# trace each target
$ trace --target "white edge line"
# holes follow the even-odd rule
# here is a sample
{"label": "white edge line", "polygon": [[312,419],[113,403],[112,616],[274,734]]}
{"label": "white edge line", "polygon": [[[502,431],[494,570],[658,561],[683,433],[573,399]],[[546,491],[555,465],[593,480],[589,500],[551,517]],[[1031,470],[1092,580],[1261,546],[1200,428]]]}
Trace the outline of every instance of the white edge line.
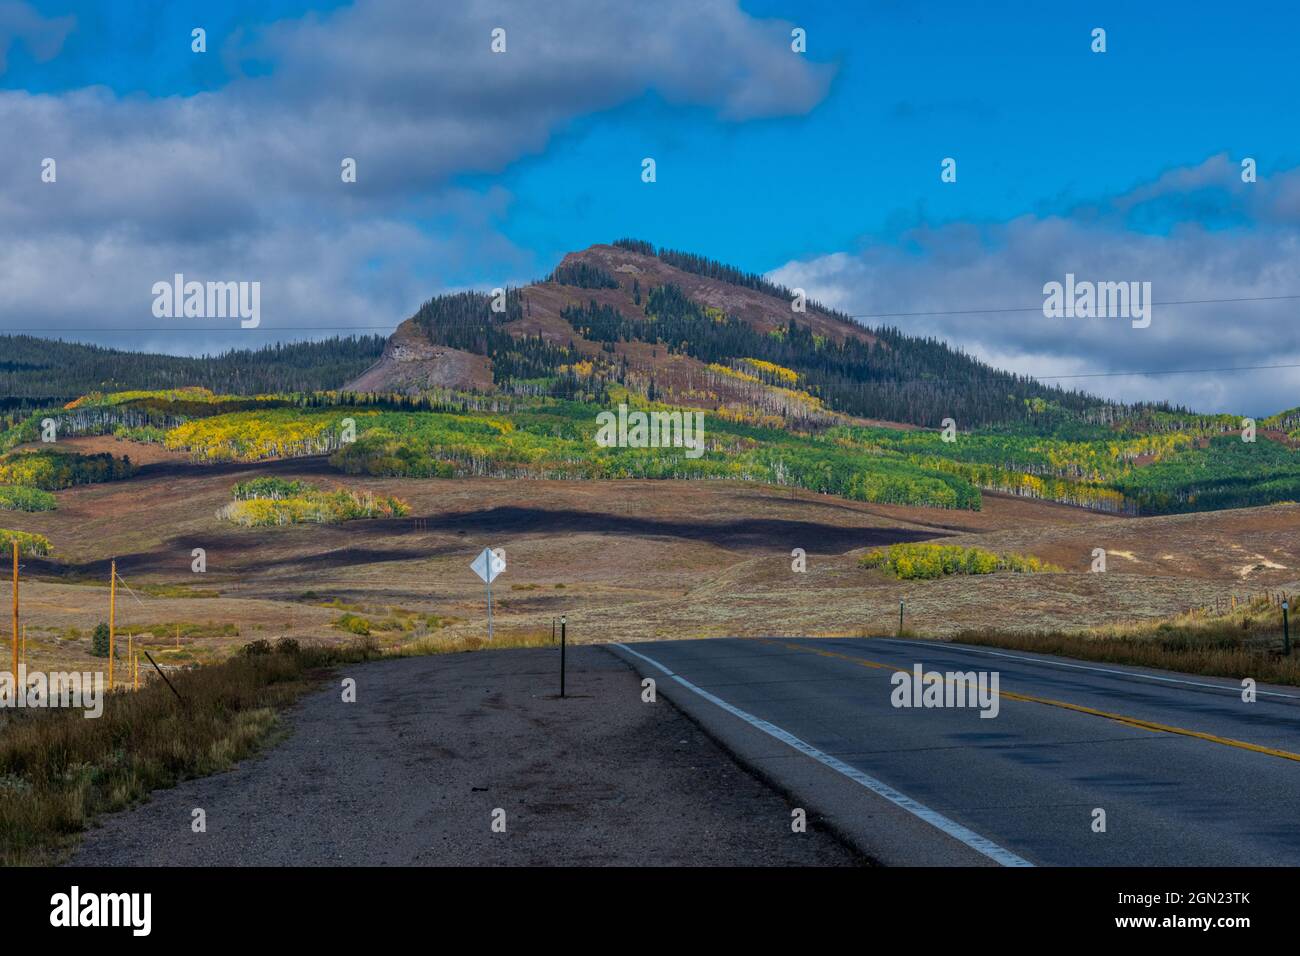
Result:
{"label": "white edge line", "polygon": [[613,645],[654,666],[689,690],[765,733],[845,776],[1003,866],[1033,868],[1033,864],[962,825],[923,805],[873,777],[822,751],[775,725],[742,710],[677,675],[657,661],[616,641]]}
{"label": "white edge line", "polygon": [[[1227,691],[1235,694],[1240,693],[1240,686],[1217,684],[1154,675],[1135,671],[1098,667],[973,648],[962,644],[944,641],[914,641],[896,638],[888,638],[884,640],[916,646],[925,646],[938,649],[946,649],[1047,665],[1091,671],[1127,677],[1135,677],[1150,680]],[[1285,699],[1300,700],[1300,695],[1294,695],[1257,689],[1256,694],[1260,696],[1271,696]]]}

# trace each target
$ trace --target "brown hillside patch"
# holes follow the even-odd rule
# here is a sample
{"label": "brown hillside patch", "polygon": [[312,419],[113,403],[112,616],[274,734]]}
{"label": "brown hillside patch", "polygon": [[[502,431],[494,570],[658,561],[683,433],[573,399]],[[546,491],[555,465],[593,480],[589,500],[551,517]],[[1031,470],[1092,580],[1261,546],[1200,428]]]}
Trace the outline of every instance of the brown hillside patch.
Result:
{"label": "brown hillside patch", "polygon": [[158,444],[137,442],[119,439],[109,435],[61,438],[53,444],[45,444],[37,442],[16,446],[15,451],[31,451],[50,450],[70,452],[87,455],[105,453],[118,457],[129,457],[132,463],[142,465],[187,460],[183,453],[169,450]]}
{"label": "brown hillside patch", "polygon": [[786,325],[792,319],[811,326],[815,333],[837,341],[852,337],[868,342],[878,341],[864,327],[812,310],[804,314],[795,315],[788,300],[771,296],[758,290],[742,287],[677,269],[657,257],[647,256],[611,245],[597,244],[583,250],[568,254],[561,264],[585,263],[605,270],[620,281],[620,290],[573,290],[579,292],[602,291],[612,295],[621,293],[626,297],[627,309],[635,308],[630,299],[632,280],[637,278],[644,294],[651,287],[669,283],[679,286],[690,298],[743,320],[764,333]]}

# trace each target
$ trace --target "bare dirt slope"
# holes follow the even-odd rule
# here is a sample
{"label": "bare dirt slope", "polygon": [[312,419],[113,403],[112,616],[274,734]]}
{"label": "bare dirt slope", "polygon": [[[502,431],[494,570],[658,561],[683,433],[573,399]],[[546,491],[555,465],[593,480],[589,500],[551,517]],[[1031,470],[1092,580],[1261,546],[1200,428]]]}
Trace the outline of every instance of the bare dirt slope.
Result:
{"label": "bare dirt slope", "polygon": [[438,387],[477,390],[489,390],[492,386],[491,364],[488,357],[430,343],[412,319],[402,322],[390,338],[379,360],[359,376],[343,386],[343,391],[362,392],[419,392]]}

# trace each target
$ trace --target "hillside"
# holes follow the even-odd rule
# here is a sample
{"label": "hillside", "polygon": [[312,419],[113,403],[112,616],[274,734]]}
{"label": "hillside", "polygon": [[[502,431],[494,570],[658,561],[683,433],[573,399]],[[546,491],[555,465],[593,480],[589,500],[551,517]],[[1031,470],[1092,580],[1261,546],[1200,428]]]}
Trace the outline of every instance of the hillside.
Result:
{"label": "hillside", "polygon": [[336,337],[320,341],[272,344],[258,349],[235,349],[213,356],[180,356],[130,351],[24,335],[0,337],[0,409],[66,402],[93,391],[164,389],[196,386],[227,394],[254,394],[270,392],[311,391],[332,388],[359,373],[380,354],[385,342],[380,336]]}
{"label": "hillside", "polygon": [[1080,414],[1106,404],[1083,393],[1056,388],[992,368],[936,340],[911,336],[891,327],[868,329],[850,318],[809,300],[803,313],[792,310],[793,291],[703,257],[653,247],[632,239],[568,254],[548,279],[506,292],[504,311],[493,311],[491,295],[466,293],[434,298],[397,329],[380,362],[344,387],[356,391],[412,391],[429,384],[560,397],[599,396],[613,383],[649,399],[755,418],[771,416],[800,425],[849,419],[938,427],[944,418],[953,417],[961,428],[1036,419],[1065,412]]}
{"label": "hillside", "polygon": [[[1300,413],[1288,410],[1261,422],[1254,441],[1245,436],[1236,415],[1201,415],[1161,405],[1126,406],[1046,386],[989,367],[942,343],[887,328],[869,328],[814,302],[794,312],[791,291],[709,259],[624,240],[567,255],[545,281],[493,293],[468,292],[431,299],[388,339],[334,339],[191,360],[16,338],[0,372],[8,406],[0,418],[0,510],[40,512],[55,508],[54,492],[131,474],[128,465],[41,444],[41,422],[54,418],[60,440],[109,435],[141,447],[157,446],[199,462],[243,462],[322,455],[342,474],[413,479],[458,478],[739,480],[804,489],[856,501],[979,511],[983,492],[1005,493],[1123,515],[1151,515],[1266,505],[1300,499]],[[676,444],[601,441],[599,422],[615,411],[679,420]],[[695,440],[682,441],[683,409],[700,411]],[[951,434],[934,429],[949,417],[957,423]]]}

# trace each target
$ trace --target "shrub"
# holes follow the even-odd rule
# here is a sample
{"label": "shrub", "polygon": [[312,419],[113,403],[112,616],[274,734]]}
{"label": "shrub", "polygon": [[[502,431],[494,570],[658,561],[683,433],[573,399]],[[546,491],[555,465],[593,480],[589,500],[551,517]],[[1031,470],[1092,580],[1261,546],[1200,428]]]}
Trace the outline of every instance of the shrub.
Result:
{"label": "shrub", "polygon": [[239,653],[243,656],[248,657],[253,657],[267,655],[272,652],[272,648],[269,642],[263,639],[258,639],[242,646]]}
{"label": "shrub", "polygon": [[[302,523],[333,523],[361,519],[403,517],[410,513],[410,506],[399,498],[343,489],[328,491],[300,487],[297,492],[286,497],[263,496],[238,499],[221,510],[220,516],[241,525],[249,527],[279,526]],[[237,497],[239,492],[242,485],[236,488]]]}
{"label": "shrub", "polygon": [[110,637],[108,625],[102,622],[96,625],[92,634],[92,643],[91,652],[92,656],[106,658],[109,656]]}
{"label": "shrub", "polygon": [[297,640],[286,637],[282,637],[276,641],[274,649],[277,653],[298,655],[302,651]]}
{"label": "shrub", "polygon": [[19,486],[0,486],[0,509],[33,512],[54,510],[56,506],[56,500],[53,495],[46,491],[34,488]]}
{"label": "shrub", "polygon": [[48,555],[52,549],[50,541],[42,535],[4,529],[0,529],[0,556],[11,553],[13,540],[18,542],[20,554],[39,556]]}
{"label": "shrub", "polygon": [[0,482],[49,490],[65,489],[74,485],[118,480],[129,477],[136,472],[128,456],[119,458],[107,453],[83,454],[61,451],[41,450],[10,453],[0,457]]}
{"label": "shrub", "polygon": [[300,495],[316,489],[301,481],[291,481],[271,476],[273,477],[260,477],[236,484],[233,490],[233,497],[237,500],[264,499],[279,500]]}
{"label": "shrub", "polygon": [[335,626],[354,634],[361,636],[369,636],[371,625],[367,619],[350,613],[345,613],[335,622]]}
{"label": "shrub", "polygon": [[984,549],[932,544],[897,544],[884,549],[874,549],[860,557],[859,564],[863,567],[884,569],[900,579],[932,579],[954,574],[980,575],[1003,571],[1020,573],[1056,572],[1062,570],[1035,557],[1013,553],[998,554]]}

